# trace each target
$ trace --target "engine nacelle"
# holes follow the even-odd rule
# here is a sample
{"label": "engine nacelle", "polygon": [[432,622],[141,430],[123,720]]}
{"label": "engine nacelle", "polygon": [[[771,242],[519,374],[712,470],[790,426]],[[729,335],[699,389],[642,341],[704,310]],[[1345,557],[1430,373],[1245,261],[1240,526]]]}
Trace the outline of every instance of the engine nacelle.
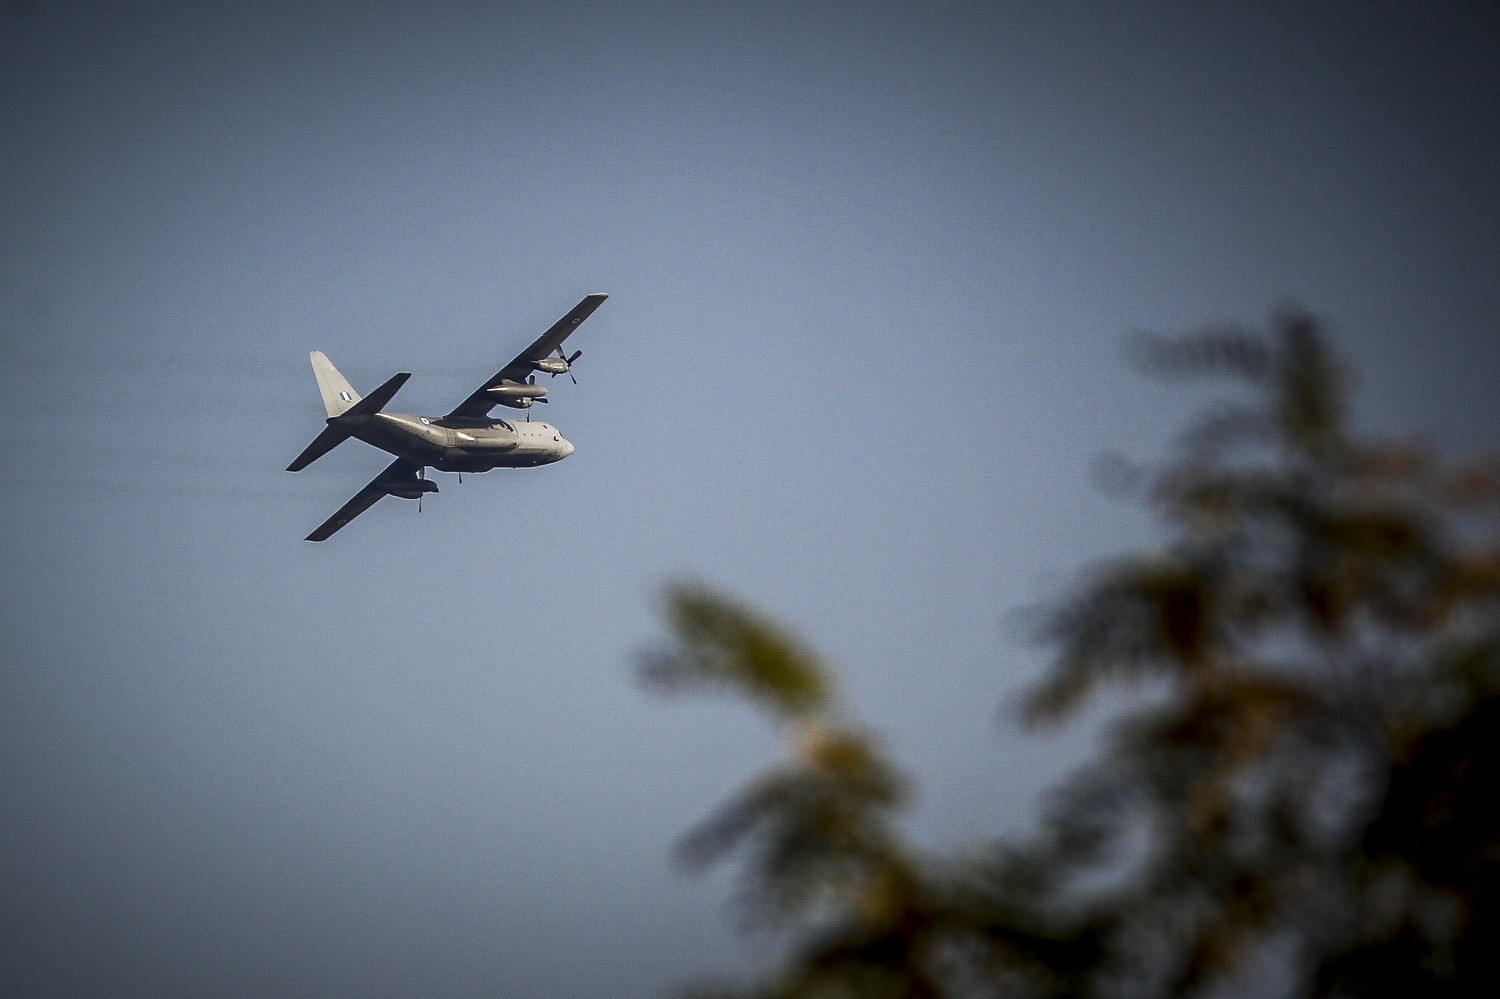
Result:
{"label": "engine nacelle", "polygon": [[391,483],[383,486],[386,493],[392,496],[409,499],[417,499],[424,493],[439,491],[437,483],[428,479],[416,479],[416,480]]}
{"label": "engine nacelle", "polygon": [[506,381],[487,390],[487,393],[498,398],[502,403],[508,400],[535,399],[547,395],[546,387],[531,384]]}
{"label": "engine nacelle", "polygon": [[546,373],[553,375],[567,373],[570,366],[568,362],[561,358],[549,357],[532,361],[532,366],[535,371]]}

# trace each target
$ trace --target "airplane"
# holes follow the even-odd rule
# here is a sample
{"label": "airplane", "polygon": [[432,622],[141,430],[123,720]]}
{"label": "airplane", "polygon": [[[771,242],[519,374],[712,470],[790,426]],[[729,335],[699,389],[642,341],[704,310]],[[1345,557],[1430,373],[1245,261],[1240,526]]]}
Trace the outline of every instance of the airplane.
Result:
{"label": "airplane", "polygon": [[386,495],[419,500],[424,493],[438,491],[438,485],[426,477],[426,468],[459,473],[487,471],[499,467],[530,467],[557,462],[573,453],[575,447],[547,422],[513,422],[489,416],[495,405],[527,410],[536,402],[547,403],[545,387],[536,385],[536,373],[566,374],[577,384],[571,369],[583,351],[567,355],[562,348],[563,341],[609,297],[600,292],[588,296],[443,418],[382,412],[411,373],[397,373],[368,395],[362,398],[320,350],[309,355],[327,414],[326,426],[286,469],[298,472],[351,436],[397,456],[395,460],[304,540],[323,542]]}

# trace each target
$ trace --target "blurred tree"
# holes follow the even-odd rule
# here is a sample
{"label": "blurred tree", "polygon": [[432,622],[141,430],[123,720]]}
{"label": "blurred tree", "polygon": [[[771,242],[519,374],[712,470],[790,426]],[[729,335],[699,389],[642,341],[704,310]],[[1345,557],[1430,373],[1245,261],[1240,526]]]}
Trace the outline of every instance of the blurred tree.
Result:
{"label": "blurred tree", "polygon": [[642,671],[648,683],[668,692],[716,689],[743,695],[767,710],[782,723],[787,751],[783,760],[682,841],[679,856],[692,867],[712,863],[740,850],[746,855],[739,897],[747,915],[759,925],[800,930],[806,938],[783,980],[764,990],[766,995],[940,995],[924,961],[928,933],[914,863],[893,829],[892,818],[907,801],[907,780],[883,754],[874,738],[840,720],[834,709],[832,676],[817,655],[772,623],[701,588],[677,587],[668,592],[668,614],[676,644],[649,656]]}
{"label": "blurred tree", "polygon": [[1224,377],[1247,385],[1248,397],[1214,409],[1190,428],[1142,492],[1166,524],[1164,545],[1095,567],[1067,597],[1041,610],[1038,639],[1055,653],[1051,671],[1023,705],[1029,724],[1055,724],[1076,714],[1100,687],[1143,684],[1096,763],[1059,788],[1032,842],[999,845],[979,859],[924,855],[902,838],[897,821],[909,785],[872,738],[838,716],[829,671],[809,648],[771,623],[699,587],[668,592],[670,642],[647,659],[645,678],[663,690],[721,689],[745,696],[775,714],[788,733],[786,758],[682,842],[682,858],[696,866],[741,856],[741,903],[756,921],[787,931],[791,944],[784,966],[752,994],[771,996],[1174,995],[1242,990],[1275,971],[1295,994],[1499,994],[1500,811],[1488,806],[1500,772],[1500,473],[1492,462],[1445,465],[1420,445],[1359,440],[1345,424],[1346,378],[1310,316],[1287,313],[1267,336],[1232,327],[1139,341],[1139,358],[1163,377]]}

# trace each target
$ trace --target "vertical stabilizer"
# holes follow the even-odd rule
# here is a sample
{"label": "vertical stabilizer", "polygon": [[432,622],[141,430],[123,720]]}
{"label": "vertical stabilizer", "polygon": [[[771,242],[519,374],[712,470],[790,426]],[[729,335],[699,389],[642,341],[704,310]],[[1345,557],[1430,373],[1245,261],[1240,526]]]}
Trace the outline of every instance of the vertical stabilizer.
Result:
{"label": "vertical stabilizer", "polygon": [[310,355],[311,362],[327,413],[330,418],[342,415],[362,398],[323,353],[319,351],[312,351]]}

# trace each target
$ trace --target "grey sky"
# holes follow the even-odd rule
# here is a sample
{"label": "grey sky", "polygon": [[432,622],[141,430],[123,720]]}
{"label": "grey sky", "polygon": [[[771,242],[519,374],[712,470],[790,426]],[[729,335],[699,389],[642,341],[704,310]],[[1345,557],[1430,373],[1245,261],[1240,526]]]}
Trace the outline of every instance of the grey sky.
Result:
{"label": "grey sky", "polygon": [[[639,996],[737,959],[723,877],[691,882],[670,868],[670,842],[776,751],[772,732],[733,706],[653,700],[634,686],[632,654],[655,634],[653,598],[664,579],[697,577],[754,601],[799,627],[844,666],[849,708],[884,732],[924,787],[913,829],[937,846],[1026,825],[1038,793],[1078,755],[1080,738],[1031,736],[995,722],[995,711],[1037,668],[1003,623],[1099,555],[1149,538],[1147,519],[1090,491],[1090,459],[1105,448],[1149,458],[1196,398],[1144,382],[1120,363],[1123,333],[1229,319],[1258,323],[1290,296],[1327,315],[1362,374],[1359,417],[1370,428],[1421,432],[1455,449],[1497,445],[1500,12],[1494,4],[1315,4],[663,5],[302,5],[277,13],[214,5],[9,3],[0,14],[0,398],[9,473],[0,484],[0,757],[6,819],[0,831],[0,974],[26,995]],[[382,467],[380,453],[352,442],[297,476],[281,471],[322,425],[307,351],[322,348],[361,390],[410,369],[393,409],[444,412],[589,291],[613,294],[580,333],[579,387],[560,383],[545,413],[579,448],[558,466],[453,479],[423,506],[388,499],[323,546],[299,540]]]}

